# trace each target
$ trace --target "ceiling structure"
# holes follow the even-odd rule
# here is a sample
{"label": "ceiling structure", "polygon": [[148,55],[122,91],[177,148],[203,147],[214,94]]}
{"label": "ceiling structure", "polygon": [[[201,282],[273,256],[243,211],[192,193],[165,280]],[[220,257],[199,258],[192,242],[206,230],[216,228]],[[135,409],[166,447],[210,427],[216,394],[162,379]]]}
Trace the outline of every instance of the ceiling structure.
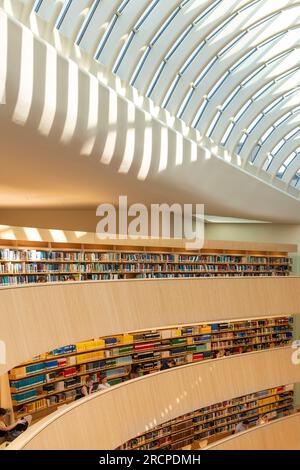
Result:
{"label": "ceiling structure", "polygon": [[[97,66],[120,78],[126,89],[135,92],[170,117],[190,136],[200,137],[223,158],[221,169],[225,176],[224,163],[240,172],[242,185],[247,179],[244,175],[251,175],[253,181],[247,185],[254,191],[260,180],[268,189],[269,197],[274,194],[294,207],[299,209],[300,171],[300,56],[299,52],[300,2],[295,0],[66,0],[0,0],[5,10],[31,28],[34,33],[55,46],[59,52],[72,58],[91,72]],[[266,214],[254,209],[240,214],[259,218]],[[237,215],[234,206],[231,214],[227,204],[225,215]],[[215,213],[225,214],[215,203]],[[298,217],[289,216],[289,221]]]}

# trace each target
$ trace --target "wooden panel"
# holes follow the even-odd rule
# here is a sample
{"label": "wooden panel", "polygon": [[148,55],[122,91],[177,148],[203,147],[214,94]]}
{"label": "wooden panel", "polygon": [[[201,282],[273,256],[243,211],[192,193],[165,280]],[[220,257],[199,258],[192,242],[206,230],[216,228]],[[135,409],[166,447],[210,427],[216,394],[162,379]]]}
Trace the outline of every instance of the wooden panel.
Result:
{"label": "wooden panel", "polygon": [[235,435],[223,440],[219,443],[207,447],[208,450],[300,450],[300,442],[299,438],[300,432],[300,415],[298,412],[297,414],[277,420],[266,425],[254,428],[242,433]]}
{"label": "wooden panel", "polygon": [[300,291],[300,277],[276,278],[245,278],[134,280],[87,282],[75,282],[31,285],[19,287],[9,287],[0,289],[0,325],[1,339],[6,342],[7,356],[7,365],[0,365],[0,374],[37,355],[61,346],[101,336],[147,329],[222,320],[242,319],[281,315],[290,315],[300,313],[300,298],[295,293]]}
{"label": "wooden panel", "polygon": [[[162,247],[177,248],[185,249],[185,240],[173,239],[163,239],[155,240],[155,239],[121,240],[116,239],[100,241],[95,233],[89,232],[70,231],[64,230],[54,230],[39,228],[18,227],[10,226],[0,225],[0,240],[6,241],[10,240],[13,245],[18,245],[18,241],[22,241],[29,246],[34,246],[36,242],[63,243],[67,244],[71,243],[95,245],[104,244],[108,246],[125,246],[145,247],[143,246],[162,248]],[[206,240],[203,248],[215,250],[244,250],[260,252],[263,251],[284,253],[293,253],[298,251],[298,247],[294,244],[264,243],[233,241]]]}
{"label": "wooden panel", "polygon": [[189,365],[153,374],[116,386],[105,392],[99,392],[60,410],[34,425],[10,446],[14,449],[112,449],[141,433],[166,421],[205,406],[257,391],[300,381],[300,368],[291,363],[291,348],[282,348],[273,350],[247,354],[240,356],[230,356],[222,359]]}

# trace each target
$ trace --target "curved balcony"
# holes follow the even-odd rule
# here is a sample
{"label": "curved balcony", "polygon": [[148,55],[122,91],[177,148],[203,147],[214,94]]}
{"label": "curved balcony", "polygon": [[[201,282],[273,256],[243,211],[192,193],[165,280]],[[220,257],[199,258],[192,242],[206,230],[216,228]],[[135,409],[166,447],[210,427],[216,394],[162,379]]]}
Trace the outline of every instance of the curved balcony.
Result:
{"label": "curved balcony", "polygon": [[298,413],[287,417],[282,418],[272,422],[229,437],[218,443],[213,444],[207,447],[207,450],[300,450],[300,443],[299,439],[300,429],[300,413]]}
{"label": "curved balcony", "polygon": [[300,290],[300,277],[279,278],[224,278],[141,280],[101,281],[31,285],[19,287],[6,287],[0,289],[0,324],[1,340],[6,343],[7,361],[5,365],[0,365],[0,375],[28,359],[66,344],[70,344],[91,338],[147,329],[216,321],[242,319],[281,315],[291,315],[300,313],[300,306],[295,291]]}
{"label": "curved balcony", "polygon": [[196,409],[256,391],[271,388],[281,384],[296,383],[300,381],[300,367],[293,365],[291,358],[291,348],[282,348],[269,351],[245,354],[241,356],[230,356],[222,359],[193,364],[153,374],[118,385],[107,391],[96,393],[56,412],[34,425],[10,445],[7,449],[113,449],[132,438],[164,422],[190,412]]}

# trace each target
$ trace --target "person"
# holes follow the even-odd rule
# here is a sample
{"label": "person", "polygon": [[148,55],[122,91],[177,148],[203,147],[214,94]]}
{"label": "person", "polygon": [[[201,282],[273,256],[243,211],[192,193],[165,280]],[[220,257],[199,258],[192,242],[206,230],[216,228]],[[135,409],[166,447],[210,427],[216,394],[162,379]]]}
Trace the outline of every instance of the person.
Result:
{"label": "person", "polygon": [[138,365],[133,365],[135,366],[132,366],[129,376],[130,381],[132,379],[133,379],[137,378],[143,375],[143,371],[142,367]]}
{"label": "person", "polygon": [[235,433],[243,432],[243,431],[247,430],[249,426],[249,421],[247,420],[245,420],[241,422],[237,424],[237,425],[235,429]]}
{"label": "person", "polygon": [[256,424],[259,425],[267,424],[269,421],[268,415],[264,415],[262,416],[258,419]]}
{"label": "person", "polygon": [[46,283],[47,281],[46,277],[44,276],[38,276],[37,281],[37,283]]}
{"label": "person", "polygon": [[166,370],[172,368],[176,366],[176,363],[174,359],[168,359],[168,360],[163,362],[160,369],[161,371]]}
{"label": "person", "polygon": [[222,349],[218,351],[216,355],[216,358],[220,358],[225,357],[225,351],[226,350]]}
{"label": "person", "polygon": [[98,386],[98,391],[105,390],[106,390],[112,386],[108,383],[108,380],[106,376],[104,376],[101,381],[101,382]]}
{"label": "person", "polygon": [[0,439],[3,439],[9,442],[13,441],[16,438],[26,430],[31,423],[32,419],[32,415],[28,415],[23,418],[16,421],[16,423],[9,425],[6,424],[5,419],[7,415],[7,410],[3,408],[0,408]]}
{"label": "person", "polygon": [[81,396],[80,394],[79,398],[85,397],[89,395],[93,392],[93,380],[91,376],[88,376],[86,379],[85,383],[81,388],[80,393],[81,391]]}

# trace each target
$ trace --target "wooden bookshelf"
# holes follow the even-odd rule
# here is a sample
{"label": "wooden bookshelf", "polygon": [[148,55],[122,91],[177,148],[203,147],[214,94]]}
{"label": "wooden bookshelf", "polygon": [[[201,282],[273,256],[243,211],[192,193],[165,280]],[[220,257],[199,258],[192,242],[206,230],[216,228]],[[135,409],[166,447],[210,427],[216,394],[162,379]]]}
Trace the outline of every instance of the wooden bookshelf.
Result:
{"label": "wooden bookshelf", "polygon": [[293,317],[283,316],[218,323],[209,323],[173,328],[134,332],[91,340],[62,347],[34,358],[11,370],[9,374],[12,401],[16,417],[31,413],[39,417],[53,411],[59,406],[74,400],[87,376],[91,375],[95,383],[99,382],[102,376],[106,376],[111,386],[129,379],[132,369],[139,366],[141,375],[157,372],[168,359],[174,359],[176,366],[183,365],[227,355],[240,354],[290,345],[293,337]]}
{"label": "wooden bookshelf", "polygon": [[71,280],[78,281],[141,278],[218,277],[223,276],[232,277],[288,276],[292,269],[292,260],[289,255],[288,249],[294,250],[294,246],[278,245],[249,244],[229,242],[207,242],[203,249],[191,252],[186,251],[182,247],[155,245],[148,240],[148,244],[135,246],[115,244],[116,245],[43,242],[0,240],[0,285],[13,285],[43,282],[59,282]]}
{"label": "wooden bookshelf", "polygon": [[292,413],[294,409],[294,385],[286,385],[254,393],[216,404],[200,409],[164,423],[130,440],[118,448],[118,450],[174,450],[181,449],[196,442],[200,442],[204,440],[210,443],[228,436],[235,431],[237,424],[247,419],[250,426],[255,426],[259,418],[266,414],[270,420],[281,418]]}

